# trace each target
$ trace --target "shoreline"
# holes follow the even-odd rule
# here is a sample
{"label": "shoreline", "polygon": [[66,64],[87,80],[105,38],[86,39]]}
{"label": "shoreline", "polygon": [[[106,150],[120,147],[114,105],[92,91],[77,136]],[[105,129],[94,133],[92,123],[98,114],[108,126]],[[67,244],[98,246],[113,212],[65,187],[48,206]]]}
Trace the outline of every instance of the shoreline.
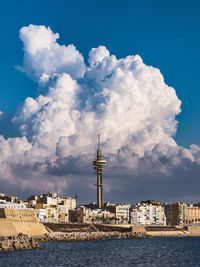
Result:
{"label": "shoreline", "polygon": [[21,250],[34,249],[41,249],[39,243],[48,242],[71,242],[84,241],[95,240],[118,239],[129,239],[144,238],[167,237],[200,237],[200,233],[193,233],[186,231],[161,231],[163,232],[158,231],[138,232],[126,232],[112,231],[108,232],[100,231],[94,231],[90,232],[53,232],[46,234],[32,237],[21,233],[15,236],[10,236],[0,237],[0,252],[11,251]]}
{"label": "shoreline", "polygon": [[10,236],[0,237],[0,252],[20,250],[35,249],[40,249],[40,247],[39,243],[42,242],[58,242],[63,241],[70,242],[83,241],[96,240],[113,239],[118,238],[122,239],[145,238],[148,236],[144,233],[121,232],[114,231],[110,232],[98,232],[94,231],[96,232],[72,232],[68,233],[62,232],[54,232],[38,236],[36,236],[32,237],[27,235],[21,234],[19,234],[15,236]]}

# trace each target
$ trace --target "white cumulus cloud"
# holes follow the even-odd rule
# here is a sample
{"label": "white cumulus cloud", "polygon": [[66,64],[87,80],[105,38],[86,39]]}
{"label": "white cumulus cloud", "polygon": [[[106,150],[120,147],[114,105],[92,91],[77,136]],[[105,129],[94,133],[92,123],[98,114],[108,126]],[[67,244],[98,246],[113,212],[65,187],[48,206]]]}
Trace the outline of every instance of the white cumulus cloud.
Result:
{"label": "white cumulus cloud", "polygon": [[47,81],[49,77],[56,73],[68,73],[75,79],[83,76],[85,71],[85,66],[83,56],[76,50],[75,46],[71,44],[67,46],[58,44],[56,40],[60,37],[58,33],[54,34],[49,27],[41,26],[29,25],[28,27],[24,27],[20,29],[19,37],[23,41],[24,47],[24,66],[20,68],[26,72],[29,76],[33,78],[38,79],[42,82]]}
{"label": "white cumulus cloud", "polygon": [[[92,173],[92,161],[95,155],[97,133],[101,134],[103,152],[108,162],[107,173],[108,181],[108,188],[112,188],[113,184],[120,184],[119,176],[123,176],[126,185],[138,177],[151,177],[159,175],[173,175],[175,169],[188,170],[194,164],[199,164],[200,158],[200,147],[194,144],[188,149],[178,146],[174,139],[177,128],[176,116],[180,113],[181,102],[178,98],[174,89],[166,84],[162,75],[158,69],[151,66],[146,65],[138,55],[118,59],[103,46],[92,48],[89,54],[89,65],[85,64],[82,56],[73,45],[62,46],[57,43],[59,35],[53,33],[49,27],[30,25],[20,30],[20,37],[24,44],[24,61],[23,70],[31,77],[40,83],[45,83],[48,91],[34,99],[29,96],[13,116],[12,123],[18,130],[18,136],[6,139],[2,136],[0,142],[0,179],[10,185],[20,184],[20,191],[56,190],[60,192],[72,189],[86,192],[95,179]],[[113,186],[114,190],[120,190],[121,186]],[[113,174],[116,178],[113,183]]]}

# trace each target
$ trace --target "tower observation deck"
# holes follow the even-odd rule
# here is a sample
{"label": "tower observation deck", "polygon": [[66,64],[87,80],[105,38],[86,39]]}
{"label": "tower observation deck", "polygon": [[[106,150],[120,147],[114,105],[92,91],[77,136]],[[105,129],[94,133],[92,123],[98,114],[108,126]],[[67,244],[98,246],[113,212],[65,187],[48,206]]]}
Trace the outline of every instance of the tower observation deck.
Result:
{"label": "tower observation deck", "polygon": [[96,159],[93,162],[94,169],[96,174],[97,174],[97,184],[95,184],[97,187],[97,206],[100,210],[103,206],[103,191],[102,189],[103,185],[102,180],[103,172],[103,168],[106,164],[106,162],[103,158],[101,149],[100,148],[100,135],[98,135],[98,146]]}

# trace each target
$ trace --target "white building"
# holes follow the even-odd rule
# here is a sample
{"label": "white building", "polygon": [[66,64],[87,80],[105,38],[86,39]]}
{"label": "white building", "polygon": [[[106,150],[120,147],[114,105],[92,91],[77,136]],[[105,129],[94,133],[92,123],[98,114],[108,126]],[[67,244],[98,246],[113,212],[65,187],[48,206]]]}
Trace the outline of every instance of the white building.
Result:
{"label": "white building", "polygon": [[45,221],[47,217],[46,209],[35,209],[37,217],[39,222],[45,222]]}
{"label": "white building", "polygon": [[26,209],[27,207],[23,204],[8,202],[0,201],[0,208],[15,209]]}
{"label": "white building", "polygon": [[59,205],[65,205],[68,210],[72,209],[72,210],[76,208],[77,202],[76,198],[65,197],[63,198],[57,197],[57,195],[58,194],[49,192],[39,196],[31,196],[28,200],[29,207],[31,207],[35,208],[37,205],[38,204],[44,204],[50,206],[55,207]]}
{"label": "white building", "polygon": [[166,225],[166,219],[165,215],[164,208],[162,205],[147,203],[139,203],[133,206],[132,207],[130,213],[130,223],[134,225]]}

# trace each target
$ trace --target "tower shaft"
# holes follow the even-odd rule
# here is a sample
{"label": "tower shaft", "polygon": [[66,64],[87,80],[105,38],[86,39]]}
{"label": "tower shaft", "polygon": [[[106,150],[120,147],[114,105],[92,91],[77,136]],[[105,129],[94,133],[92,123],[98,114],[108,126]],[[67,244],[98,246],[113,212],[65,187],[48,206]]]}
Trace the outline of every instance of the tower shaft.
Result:
{"label": "tower shaft", "polygon": [[97,206],[100,210],[103,206],[103,194],[102,190],[103,192],[102,187],[102,175],[97,173]]}
{"label": "tower shaft", "polygon": [[103,172],[103,168],[106,164],[106,162],[104,159],[103,161],[102,152],[100,148],[100,135],[98,135],[98,146],[96,159],[93,163],[94,168],[97,175],[97,185],[96,183],[97,189],[97,206],[100,210],[103,206],[103,185],[102,180]]}

